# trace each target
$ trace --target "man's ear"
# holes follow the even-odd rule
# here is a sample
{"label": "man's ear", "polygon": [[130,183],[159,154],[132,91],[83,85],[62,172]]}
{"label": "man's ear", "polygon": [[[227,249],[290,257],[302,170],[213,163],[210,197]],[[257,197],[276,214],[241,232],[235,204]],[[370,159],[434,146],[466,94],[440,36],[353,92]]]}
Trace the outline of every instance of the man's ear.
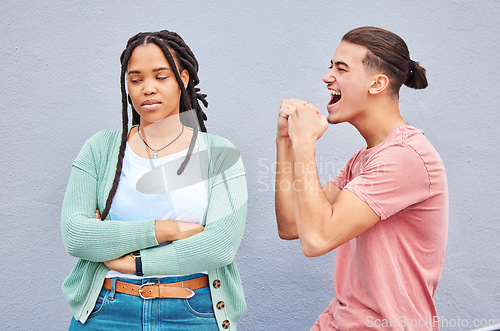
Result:
{"label": "man's ear", "polygon": [[382,74],[379,74],[375,75],[372,81],[372,84],[369,89],[369,93],[373,95],[378,94],[382,92],[387,89],[390,80],[389,79],[386,75]]}
{"label": "man's ear", "polygon": [[181,80],[183,81],[185,89],[186,88],[187,88],[189,81],[189,73],[185,68],[181,73]]}

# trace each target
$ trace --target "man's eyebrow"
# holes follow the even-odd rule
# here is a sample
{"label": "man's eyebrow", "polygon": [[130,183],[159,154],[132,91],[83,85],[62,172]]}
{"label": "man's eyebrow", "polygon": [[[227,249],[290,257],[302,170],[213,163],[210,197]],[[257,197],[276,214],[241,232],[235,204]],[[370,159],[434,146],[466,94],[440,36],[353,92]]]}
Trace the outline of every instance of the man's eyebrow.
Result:
{"label": "man's eyebrow", "polygon": [[347,63],[340,61],[339,61],[335,62],[336,67],[337,66],[342,65],[346,67],[349,67]]}
{"label": "man's eyebrow", "polygon": [[[153,69],[153,72],[166,71],[164,70],[171,71],[171,69],[167,67],[161,67]],[[133,70],[128,72],[129,76],[131,74],[141,74],[141,71],[135,70]]]}

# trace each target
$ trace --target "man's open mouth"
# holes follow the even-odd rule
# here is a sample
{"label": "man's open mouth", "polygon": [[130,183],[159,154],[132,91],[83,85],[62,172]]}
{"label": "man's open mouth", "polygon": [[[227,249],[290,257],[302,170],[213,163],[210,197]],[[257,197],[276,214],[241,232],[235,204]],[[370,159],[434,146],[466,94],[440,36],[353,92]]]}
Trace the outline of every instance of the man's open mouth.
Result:
{"label": "man's open mouth", "polygon": [[332,105],[338,102],[341,98],[341,92],[335,90],[329,89],[329,92],[332,96],[330,101],[328,105]]}

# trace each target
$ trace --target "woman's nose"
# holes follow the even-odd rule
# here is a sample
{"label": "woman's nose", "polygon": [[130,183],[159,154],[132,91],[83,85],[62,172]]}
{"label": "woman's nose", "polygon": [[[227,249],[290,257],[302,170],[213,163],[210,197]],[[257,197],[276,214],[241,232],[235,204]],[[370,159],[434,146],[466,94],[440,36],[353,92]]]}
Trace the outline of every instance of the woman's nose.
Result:
{"label": "woman's nose", "polygon": [[156,92],[156,89],[154,83],[149,80],[145,80],[144,85],[144,86],[143,90],[146,95],[152,94]]}

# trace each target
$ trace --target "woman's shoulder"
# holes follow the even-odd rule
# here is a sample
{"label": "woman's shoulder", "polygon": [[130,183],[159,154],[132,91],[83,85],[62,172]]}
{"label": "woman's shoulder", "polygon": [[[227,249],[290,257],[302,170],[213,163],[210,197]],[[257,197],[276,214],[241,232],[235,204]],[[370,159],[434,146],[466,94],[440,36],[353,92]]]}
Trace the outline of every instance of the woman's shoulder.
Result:
{"label": "woman's shoulder", "polygon": [[102,130],[89,137],[82,148],[82,151],[86,149],[95,151],[98,150],[106,150],[113,149],[119,145],[121,140],[121,136],[122,130]]}
{"label": "woman's shoulder", "polygon": [[213,165],[213,170],[215,174],[225,172],[226,177],[237,176],[245,174],[245,170],[243,164],[240,153],[230,140],[217,135],[200,132],[200,137],[206,144],[206,150],[208,151],[208,155]]}
{"label": "woman's shoulder", "polygon": [[234,144],[228,139],[217,135],[204,132],[199,132],[199,136],[206,142],[208,148],[209,147],[228,147],[235,148]]}
{"label": "woman's shoulder", "polygon": [[86,140],[77,157],[76,161],[81,160],[87,159],[91,160],[98,156],[109,155],[119,148],[120,143],[121,139],[121,130],[103,130],[96,133]]}
{"label": "woman's shoulder", "polygon": [[120,139],[122,131],[123,130],[101,130],[93,135],[88,139],[86,143],[88,144],[95,145],[100,145],[102,144],[107,145],[111,142],[113,142]]}

